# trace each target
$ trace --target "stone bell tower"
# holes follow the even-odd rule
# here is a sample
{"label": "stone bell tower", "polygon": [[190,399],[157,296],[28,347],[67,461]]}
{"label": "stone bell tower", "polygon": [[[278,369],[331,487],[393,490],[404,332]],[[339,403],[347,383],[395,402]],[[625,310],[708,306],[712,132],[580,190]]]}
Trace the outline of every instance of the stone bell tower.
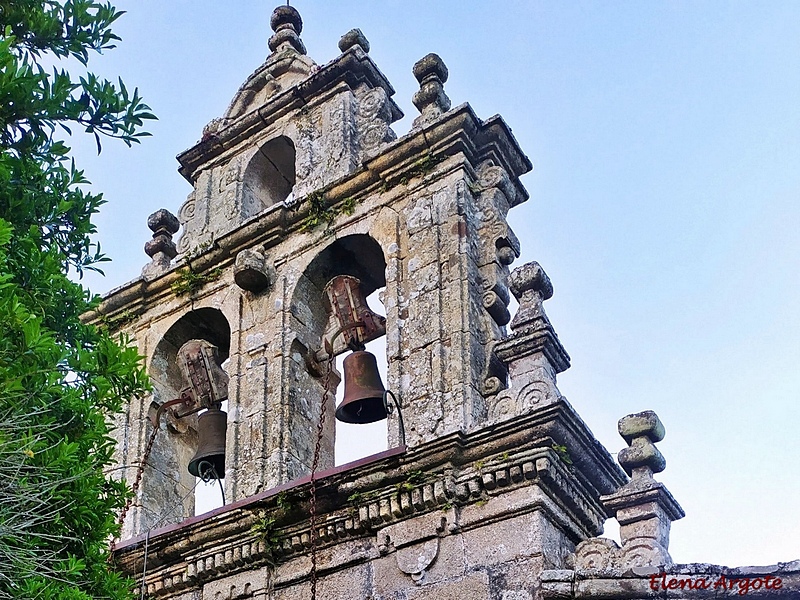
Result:
{"label": "stone bell tower", "polygon": [[[412,67],[420,88],[412,100],[419,113],[408,133],[398,138],[390,125],[403,115],[393,100],[394,89],[369,56],[369,41],[357,28],[342,36],[339,56],[322,66],[307,57],[301,37],[302,21],[296,9],[283,5],[274,11],[268,58],[240,87],[224,116],[209,123],[197,144],[178,156],[180,171],[194,189],[175,217],[163,209],[150,217],[149,262],[138,279],[108,294],[94,318],[133,335],[154,383],[151,397],[133,399],[118,424],[118,459],[128,482],[138,481],[136,499],[125,517],[122,540],[116,543],[116,561],[154,598],[234,600],[242,598],[478,598],[529,599],[540,595],[540,574],[546,570],[559,585],[579,543],[600,534],[611,509],[604,504],[629,480],[558,390],[555,377],[570,361],[542,307],[554,288],[537,262],[510,269],[521,248],[506,219],[508,211],[529,198],[519,179],[532,165],[499,115],[482,121],[467,103],[453,108],[443,88],[449,73],[440,57],[429,53]],[[388,450],[348,465],[334,467],[335,411],[333,389],[341,379],[330,358],[352,351],[331,282],[346,282],[350,300],[380,290],[386,318],[360,308],[361,341],[385,340],[388,387],[400,408],[388,412]],[[193,476],[186,467],[209,442],[198,423],[212,409],[219,419],[220,393],[207,402],[211,389],[226,390],[228,418],[222,430],[226,505],[204,515],[193,515]],[[644,555],[668,562],[666,528],[636,538]],[[188,361],[185,348],[204,348],[206,363]],[[673,499],[666,514],[671,520],[683,515]],[[520,304],[513,320],[508,307],[512,293]]]}

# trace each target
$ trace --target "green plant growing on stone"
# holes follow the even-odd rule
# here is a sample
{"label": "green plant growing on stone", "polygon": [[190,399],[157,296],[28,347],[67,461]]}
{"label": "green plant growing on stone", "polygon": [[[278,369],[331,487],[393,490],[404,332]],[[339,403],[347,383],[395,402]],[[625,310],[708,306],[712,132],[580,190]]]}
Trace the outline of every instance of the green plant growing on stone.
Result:
{"label": "green plant growing on stone", "polygon": [[326,200],[324,191],[318,191],[309,195],[307,199],[309,210],[300,227],[300,232],[310,232],[324,224],[327,232],[335,221],[337,217],[343,214],[348,216],[354,213],[356,205],[355,199],[351,197],[347,197],[337,204],[329,204]]}
{"label": "green plant growing on stone", "polygon": [[213,247],[214,243],[213,239],[202,242],[188,251],[186,253],[184,257],[185,262],[189,264],[204,254],[208,250]]}
{"label": "green plant growing on stone", "polygon": [[479,183],[471,181],[467,183],[467,187],[472,194],[477,196],[485,190]]}
{"label": "green plant growing on stone", "polygon": [[384,194],[397,185],[407,185],[413,178],[426,175],[432,171],[438,164],[444,160],[443,157],[434,155],[430,153],[414,162],[404,174],[394,183],[383,182],[381,190]]}
{"label": "green plant growing on stone", "polygon": [[283,520],[289,517],[290,514],[300,508],[301,502],[307,498],[307,494],[292,490],[283,490],[275,496],[275,512],[274,514],[277,519]]}
{"label": "green plant growing on stone", "polygon": [[430,474],[420,470],[411,471],[406,477],[405,480],[395,485],[398,494],[401,492],[409,492],[419,485],[430,479]]}
{"label": "green plant growing on stone", "polygon": [[276,519],[265,511],[260,511],[256,517],[256,521],[252,526],[250,530],[251,534],[264,544],[264,556],[269,565],[274,565],[277,561],[277,557],[281,544],[278,527],[276,525]]}
{"label": "green plant growing on stone", "polygon": [[560,445],[554,443],[551,447],[557,454],[561,460],[565,464],[569,467],[573,467],[573,461],[568,451],[566,446]]}
{"label": "green plant growing on stone", "polygon": [[178,278],[171,285],[171,289],[176,296],[181,296],[189,294],[193,294],[207,283],[215,281],[219,279],[223,272],[221,268],[216,268],[205,273],[195,273],[189,267],[178,271]]}
{"label": "green plant growing on stone", "polygon": [[378,492],[374,490],[373,491],[363,492],[354,492],[347,498],[347,502],[353,505],[353,506],[357,506],[365,502],[370,502],[368,501],[375,500],[378,496]]}
{"label": "green plant growing on stone", "polygon": [[100,315],[100,325],[106,328],[109,332],[113,332],[136,320],[137,316],[131,310],[126,310],[121,313],[112,317],[105,315]]}
{"label": "green plant growing on stone", "polygon": [[443,160],[443,158],[430,153],[414,162],[409,170],[404,175],[405,182],[401,178],[401,183],[407,183],[411,179],[428,174]]}
{"label": "green plant growing on stone", "polygon": [[289,499],[287,491],[281,491],[276,497],[275,504],[278,509],[285,512],[290,510],[293,507]]}
{"label": "green plant growing on stone", "polygon": [[410,168],[406,171],[404,175],[400,180],[400,184],[405,185],[412,179],[416,177],[423,176],[431,172],[444,158],[428,153],[423,157],[414,162]]}

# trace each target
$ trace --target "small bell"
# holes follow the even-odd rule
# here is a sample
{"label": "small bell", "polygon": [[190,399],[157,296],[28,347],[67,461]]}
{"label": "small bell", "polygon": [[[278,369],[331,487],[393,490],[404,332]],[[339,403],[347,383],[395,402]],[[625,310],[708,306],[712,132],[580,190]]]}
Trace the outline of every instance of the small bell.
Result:
{"label": "small bell", "polygon": [[225,475],[225,456],[227,417],[226,413],[218,408],[214,407],[209,409],[199,416],[198,423],[198,438],[199,442],[197,451],[187,466],[191,474],[201,478],[205,481],[212,479],[222,479]]}
{"label": "small bell", "polygon": [[386,419],[388,415],[384,401],[385,390],[380,377],[375,356],[367,351],[355,351],[346,357],[343,362],[344,380],[344,399],[336,411],[336,418],[342,422],[358,424],[366,424]]}

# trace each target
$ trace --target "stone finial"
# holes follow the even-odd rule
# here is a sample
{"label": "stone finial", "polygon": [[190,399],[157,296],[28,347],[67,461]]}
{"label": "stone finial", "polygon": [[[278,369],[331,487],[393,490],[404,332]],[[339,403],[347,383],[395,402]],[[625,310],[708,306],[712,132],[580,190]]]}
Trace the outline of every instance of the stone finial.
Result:
{"label": "stone finial", "polygon": [[444,91],[444,84],[448,78],[448,70],[442,59],[436,53],[430,53],[418,61],[413,68],[413,73],[420,85],[420,90],[413,95],[412,102],[421,114],[413,121],[413,128],[419,128],[429,123],[443,113],[450,109],[450,100]]}
{"label": "stone finial", "polygon": [[360,46],[365,53],[369,53],[370,45],[367,39],[361,30],[357,28],[353,28],[341,37],[338,43],[338,47],[342,53],[357,45]]}
{"label": "stone finial", "polygon": [[146,243],[144,247],[145,252],[152,260],[145,268],[143,272],[146,276],[155,276],[165,271],[169,268],[171,260],[177,255],[177,248],[171,237],[180,229],[180,224],[176,216],[165,209],[160,209],[148,216],[147,223],[148,227],[153,233],[153,238]]}
{"label": "stone finial", "polygon": [[490,408],[490,418],[501,419],[495,415],[510,413],[523,414],[527,410],[539,409],[556,402],[561,398],[556,382],[557,373],[565,371],[570,365],[570,358],[560,341],[544,310],[543,302],[552,296],[553,288],[548,276],[538,263],[530,262],[515,269],[509,276],[509,287],[519,302],[519,307],[510,325],[513,333],[497,343],[494,348],[495,354],[507,367],[513,386],[499,395]]}
{"label": "stone finial", "polygon": [[621,419],[618,424],[618,431],[629,445],[618,453],[618,461],[625,471],[635,479],[651,477],[655,473],[660,473],[666,468],[666,462],[663,456],[654,444],[664,439],[665,431],[663,425],[654,411],[646,411],[629,415]]}
{"label": "stone finial", "polygon": [[510,275],[510,288],[516,299],[521,303],[530,299],[535,295],[544,300],[551,298],[553,294],[553,286],[548,276],[539,263],[532,261],[515,269]]}
{"label": "stone finial", "polygon": [[282,5],[275,8],[271,16],[270,23],[271,28],[275,33],[270,38],[268,44],[270,49],[273,53],[282,48],[291,48],[300,54],[306,54],[306,49],[300,37],[302,30],[302,19],[298,11],[293,7],[286,5]]}
{"label": "stone finial", "polygon": [[[632,479],[613,494],[601,497],[601,502],[609,513],[615,516],[620,525],[620,537],[622,544],[619,554],[619,565],[623,570],[628,567],[653,566],[667,566],[672,563],[668,552],[670,523],[685,516],[684,511],[663,484],[653,479],[653,474],[664,470],[666,461],[654,444],[664,439],[665,430],[657,414],[651,410],[625,416],[619,421],[618,431],[630,446],[618,452],[618,461]],[[588,550],[579,548],[579,554]]]}
{"label": "stone finial", "polygon": [[549,327],[550,325],[543,307],[543,302],[553,296],[553,286],[548,276],[539,263],[532,261],[514,269],[509,276],[509,288],[519,303],[519,308],[510,326],[515,331],[533,328]]}

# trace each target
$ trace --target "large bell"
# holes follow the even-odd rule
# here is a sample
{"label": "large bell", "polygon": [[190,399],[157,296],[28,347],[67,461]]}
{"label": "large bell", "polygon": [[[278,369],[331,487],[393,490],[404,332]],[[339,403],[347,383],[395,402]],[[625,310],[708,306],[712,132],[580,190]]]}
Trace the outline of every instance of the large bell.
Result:
{"label": "large bell", "polygon": [[360,424],[372,423],[388,417],[384,402],[385,389],[383,385],[378,371],[376,357],[367,351],[355,351],[346,357],[343,362],[344,378],[344,397],[342,402],[336,410],[336,418],[342,422]]}
{"label": "large bell", "polygon": [[225,478],[225,457],[227,414],[218,408],[211,408],[199,416],[198,423],[198,438],[199,442],[197,451],[189,463],[188,469],[191,474],[205,480]]}

